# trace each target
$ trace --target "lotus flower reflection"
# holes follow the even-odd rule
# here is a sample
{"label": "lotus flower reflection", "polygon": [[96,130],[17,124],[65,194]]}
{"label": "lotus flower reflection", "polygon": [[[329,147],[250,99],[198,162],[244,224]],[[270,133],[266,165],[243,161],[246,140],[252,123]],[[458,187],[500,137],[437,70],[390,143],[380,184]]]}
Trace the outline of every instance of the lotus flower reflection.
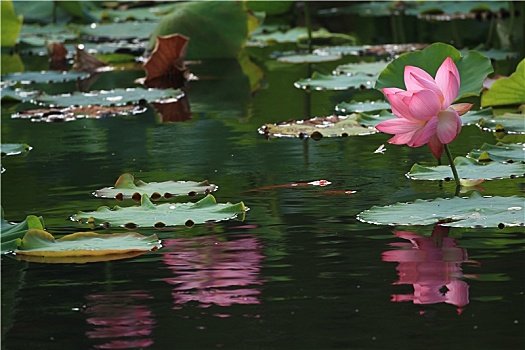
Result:
{"label": "lotus flower reflection", "polygon": [[392,144],[406,144],[410,147],[418,147],[427,144],[436,158],[440,158],[444,150],[444,145],[453,141],[460,132],[462,123],[459,116],[464,114],[471,108],[473,104],[462,103],[453,105],[452,102],[457,98],[460,86],[460,77],[457,67],[451,58],[447,57],[439,68],[434,78],[420,68],[413,66],[406,66],[404,72],[404,79],[406,90],[395,88],[387,88],[381,89],[391,104],[393,114],[398,117],[379,123],[376,127],[379,131],[390,134],[396,134],[388,142]]}

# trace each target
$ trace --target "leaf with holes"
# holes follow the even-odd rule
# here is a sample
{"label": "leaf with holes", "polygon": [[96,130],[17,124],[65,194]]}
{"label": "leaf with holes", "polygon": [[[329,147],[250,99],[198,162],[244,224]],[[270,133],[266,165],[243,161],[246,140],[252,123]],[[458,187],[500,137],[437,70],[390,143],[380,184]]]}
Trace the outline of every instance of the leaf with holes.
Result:
{"label": "leaf with holes", "polygon": [[72,220],[91,225],[108,227],[109,226],[119,226],[131,229],[138,227],[154,227],[160,229],[169,226],[180,226],[184,225],[190,227],[196,224],[205,223],[211,221],[220,221],[234,218],[239,214],[244,213],[247,209],[242,201],[236,204],[228,203],[217,203],[215,198],[211,193],[196,203],[168,203],[155,205],[150,201],[149,196],[144,194],[141,199],[141,205],[137,206],[124,208],[116,206],[112,209],[106,206],[100,207],[96,211],[88,212],[79,212],[71,217]]}
{"label": "leaf with holes", "polygon": [[27,72],[23,72],[13,73],[2,75],[2,82],[6,82],[8,84],[20,83],[26,85],[38,83],[57,83],[62,82],[75,81],[80,80],[85,78],[90,74],[83,72],[73,72],[75,71],[68,72],[46,71],[29,71]]}
{"label": "leaf with holes", "polygon": [[397,226],[430,225],[438,223],[443,226],[470,228],[497,227],[502,228],[506,226],[525,226],[524,205],[523,197],[514,196],[510,197],[483,197],[475,192],[468,198],[455,197],[450,199],[439,198],[428,201],[418,199],[411,203],[399,203],[381,207],[375,206],[358,214],[358,220],[372,224]]}
{"label": "leaf with holes", "polygon": [[499,162],[525,162],[525,144],[505,144],[495,145],[484,143],[480,149],[472,150],[469,154],[470,157],[477,159],[480,161],[487,161],[491,160]]}
{"label": "leaf with holes", "polygon": [[24,260],[52,263],[80,263],[121,259],[159,249],[161,245],[158,237],[154,234],[150,236],[144,236],[134,232],[106,234],[100,234],[92,232],[78,232],[56,239],[49,233],[41,229],[31,229],[24,235],[18,248],[15,253],[18,257]]}
{"label": "leaf with holes", "polygon": [[206,181],[199,182],[191,181],[176,181],[154,182],[147,183],[139,180],[135,182],[133,175],[126,173],[120,176],[116,182],[114,187],[107,187],[94,192],[94,196],[105,198],[114,198],[120,201],[124,199],[132,199],[138,203],[141,199],[142,195],[146,194],[153,200],[157,200],[163,197],[167,199],[176,196],[193,196],[201,194],[208,194],[216,190],[217,186]]}
{"label": "leaf with holes", "polygon": [[[479,162],[473,159],[462,157],[456,157],[454,161],[458,174],[461,179],[476,180],[494,180],[504,178],[516,178],[525,176],[525,164],[519,163],[514,163],[510,164],[506,163],[492,162],[485,164]],[[422,166],[418,164],[414,164],[409,173],[406,174],[408,178],[416,180],[440,180],[453,179],[453,175],[450,166],[446,165],[434,166]]]}
{"label": "leaf with holes", "polygon": [[259,128],[259,133],[263,134],[269,137],[297,137],[301,138],[310,137],[316,140],[326,137],[341,137],[363,135],[373,134],[378,132],[375,128],[362,126],[357,120],[358,116],[356,113],[348,116],[332,116],[318,117],[306,120],[292,121],[275,124],[267,124]]}

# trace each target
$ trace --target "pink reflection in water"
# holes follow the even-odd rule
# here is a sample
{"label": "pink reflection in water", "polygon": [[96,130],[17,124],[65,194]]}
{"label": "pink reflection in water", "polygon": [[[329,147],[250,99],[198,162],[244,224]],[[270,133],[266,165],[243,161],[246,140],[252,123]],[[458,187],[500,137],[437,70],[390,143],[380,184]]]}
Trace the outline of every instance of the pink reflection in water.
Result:
{"label": "pink reflection in water", "polygon": [[402,249],[386,251],[382,253],[382,260],[388,262],[399,262],[397,268],[399,279],[394,285],[405,284],[412,284],[414,288],[414,294],[392,294],[392,301],[396,302],[411,301],[416,304],[431,304],[444,302],[461,308],[469,303],[469,287],[467,283],[459,279],[464,276],[460,264],[467,261],[467,253],[466,249],[458,247],[455,239],[447,237],[449,228],[436,225],[430,237],[423,237],[414,232],[402,231],[393,232],[397,236],[411,242],[409,243],[394,243],[390,245]]}
{"label": "pink reflection in water", "polygon": [[227,241],[223,236],[214,235],[210,236],[191,238],[169,239],[163,241],[163,259],[168,268],[173,271],[175,277],[164,279],[170,284],[175,285],[172,295],[176,306],[193,301],[198,302],[200,307],[208,307],[214,304],[221,306],[229,306],[235,304],[260,304],[259,297],[260,291],[253,286],[264,283],[259,278],[261,263],[264,257],[261,253],[262,245],[256,238],[250,235],[237,236],[232,240]]}
{"label": "pink reflection in water", "polygon": [[88,315],[87,322],[94,326],[94,330],[86,332],[87,337],[91,339],[103,339],[107,341],[102,344],[93,346],[98,349],[116,349],[147,348],[153,344],[153,340],[149,337],[153,329],[155,323],[154,316],[147,306],[136,303],[142,300],[154,298],[145,292],[141,291],[126,291],[122,292],[113,292],[88,295],[85,313]]}

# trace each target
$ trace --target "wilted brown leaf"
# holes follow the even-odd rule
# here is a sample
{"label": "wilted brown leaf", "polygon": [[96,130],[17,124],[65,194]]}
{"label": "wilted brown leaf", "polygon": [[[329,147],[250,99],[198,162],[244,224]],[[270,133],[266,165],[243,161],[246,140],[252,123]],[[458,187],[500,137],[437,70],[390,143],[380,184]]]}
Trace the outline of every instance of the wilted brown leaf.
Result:
{"label": "wilted brown leaf", "polygon": [[50,61],[49,64],[49,69],[52,70],[67,71],[68,67],[66,57],[68,52],[64,45],[60,43],[56,42],[45,43]]}
{"label": "wilted brown leaf", "polygon": [[74,71],[79,71],[91,73],[95,72],[101,68],[109,65],[107,63],[100,60],[94,56],[90,54],[83,49],[83,45],[76,46],[76,51],[73,68]]}

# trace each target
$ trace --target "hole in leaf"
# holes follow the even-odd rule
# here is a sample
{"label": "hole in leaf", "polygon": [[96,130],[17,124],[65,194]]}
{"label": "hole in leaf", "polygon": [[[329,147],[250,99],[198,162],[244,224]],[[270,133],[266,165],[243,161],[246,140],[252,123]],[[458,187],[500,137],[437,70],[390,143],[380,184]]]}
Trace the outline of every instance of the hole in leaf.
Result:
{"label": "hole in leaf", "polygon": [[[195,196],[197,193],[194,191],[190,191],[188,194],[188,196]],[[205,190],[209,192],[209,189],[207,189]]]}
{"label": "hole in leaf", "polygon": [[162,229],[166,227],[166,226],[167,225],[162,222],[158,222],[154,224],[154,227],[157,229]]}
{"label": "hole in leaf", "polygon": [[104,222],[100,225],[105,229],[111,228],[109,227],[111,226],[109,222]]}
{"label": "hole in leaf", "polygon": [[123,195],[120,191],[120,193],[118,193],[115,197],[116,200],[120,202],[124,201],[123,200]]}
{"label": "hole in leaf", "polygon": [[322,140],[323,136],[320,132],[316,131],[314,131],[311,135],[310,137],[316,141]]}
{"label": "hole in leaf", "polygon": [[137,225],[134,223],[131,222],[124,224],[124,227],[127,229],[132,230],[137,228]]}
{"label": "hole in leaf", "polygon": [[159,200],[161,198],[161,194],[157,192],[155,192],[151,194],[151,199],[157,201],[155,200]]}
{"label": "hole in leaf", "polygon": [[190,219],[185,222],[185,226],[189,228],[193,227],[195,223]]}
{"label": "hole in leaf", "polygon": [[167,192],[165,194],[164,192],[164,197],[167,199],[174,197],[174,195],[170,194],[172,193]]}
{"label": "hole in leaf", "polygon": [[131,196],[133,197],[131,197],[133,201],[138,203],[139,201],[140,203],[141,198],[141,194],[137,192],[136,192]]}
{"label": "hole in leaf", "polygon": [[499,229],[503,229],[505,226],[505,224],[503,223],[499,223],[498,226]]}
{"label": "hole in leaf", "polygon": [[451,181],[451,178],[450,177],[446,177],[445,176],[444,181],[449,182]]}
{"label": "hole in leaf", "polygon": [[305,134],[301,132],[301,133],[298,134],[299,139],[303,139],[307,136]]}
{"label": "hole in leaf", "polygon": [[349,136],[348,133],[342,133],[341,136],[344,137],[348,137]]}

